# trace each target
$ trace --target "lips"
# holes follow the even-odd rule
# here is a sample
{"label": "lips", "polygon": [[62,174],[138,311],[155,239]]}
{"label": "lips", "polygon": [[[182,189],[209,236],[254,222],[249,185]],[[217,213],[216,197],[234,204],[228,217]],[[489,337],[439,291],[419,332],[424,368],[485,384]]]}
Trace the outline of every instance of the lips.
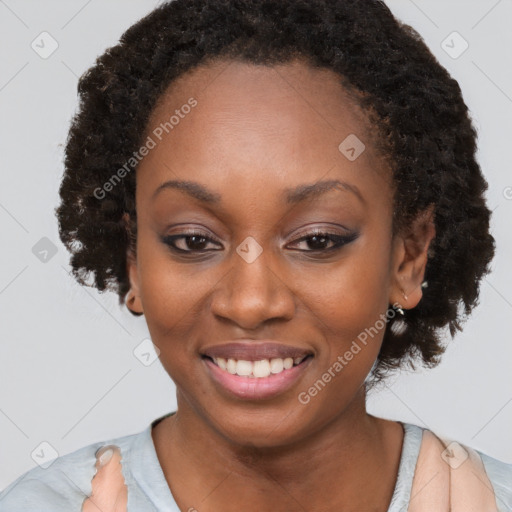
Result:
{"label": "lips", "polygon": [[208,347],[202,351],[202,356],[209,374],[216,386],[220,385],[222,389],[239,398],[256,400],[267,399],[280,394],[293,387],[303,374],[313,357],[312,351],[304,348],[268,341],[264,342],[247,341],[234,342]]}
{"label": "lips", "polygon": [[220,345],[208,347],[202,351],[202,355],[212,359],[217,358],[253,361],[278,358],[283,359],[290,358],[294,359],[301,358],[312,355],[312,351],[302,348],[269,341],[258,341],[248,340],[246,341],[232,342]]}

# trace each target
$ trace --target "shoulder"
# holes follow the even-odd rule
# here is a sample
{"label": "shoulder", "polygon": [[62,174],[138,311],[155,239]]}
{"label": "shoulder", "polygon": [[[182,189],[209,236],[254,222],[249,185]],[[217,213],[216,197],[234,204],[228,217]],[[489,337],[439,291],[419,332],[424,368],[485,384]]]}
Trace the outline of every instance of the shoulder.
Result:
{"label": "shoulder", "polygon": [[473,502],[492,503],[494,498],[499,512],[512,510],[512,464],[498,459],[467,445],[439,435],[425,428],[408,424],[408,428],[421,436],[421,445],[418,455],[415,471],[415,481],[418,487],[425,484],[434,475],[445,475],[444,479],[437,478],[437,483],[429,484],[433,495],[438,496],[446,492],[453,496],[460,496],[460,502],[465,503],[472,495]]}
{"label": "shoulder", "polygon": [[497,500],[497,504],[500,510],[508,511],[512,510],[512,463],[507,463],[492,457],[480,451],[475,450],[480,457],[485,468],[486,473],[494,489]]}
{"label": "shoulder", "polygon": [[90,444],[67,454],[58,457],[42,466],[36,466],[20,476],[5,488],[0,494],[0,512],[24,512],[28,511],[49,512],[68,512],[72,510],[81,510],[83,501],[91,495],[92,487],[91,482],[96,473],[96,452],[103,446],[112,444],[119,447],[122,455],[128,453],[134,443],[145,431],[137,433],[108,439]]}

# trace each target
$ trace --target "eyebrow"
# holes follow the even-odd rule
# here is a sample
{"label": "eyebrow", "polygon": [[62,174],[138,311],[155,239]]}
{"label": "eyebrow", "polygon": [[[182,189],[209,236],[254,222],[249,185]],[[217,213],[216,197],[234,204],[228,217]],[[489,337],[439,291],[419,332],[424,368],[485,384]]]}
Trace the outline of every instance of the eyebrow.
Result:
{"label": "eyebrow", "polygon": [[[309,184],[302,184],[295,187],[284,189],[287,204],[295,204],[324,194],[333,190],[342,190],[350,192],[358,198],[363,203],[367,203],[358,188],[354,185],[344,181],[336,180],[325,180]],[[159,185],[153,194],[153,199],[162,191],[168,189],[174,189],[179,190],[200,201],[211,204],[219,204],[221,201],[221,195],[209,189],[205,186],[197,182],[185,180],[170,180]]]}
{"label": "eyebrow", "polygon": [[344,181],[336,180],[325,180],[309,184],[299,185],[297,187],[285,190],[287,203],[294,204],[323,194],[333,190],[344,190],[353,193],[362,203],[366,203],[359,189],[354,185]]}

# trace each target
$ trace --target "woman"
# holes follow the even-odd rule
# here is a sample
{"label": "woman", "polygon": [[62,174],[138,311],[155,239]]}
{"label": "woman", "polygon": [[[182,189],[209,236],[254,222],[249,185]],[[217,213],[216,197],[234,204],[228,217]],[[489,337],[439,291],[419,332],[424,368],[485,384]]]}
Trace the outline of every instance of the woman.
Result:
{"label": "woman", "polygon": [[444,327],[454,335],[477,302],[481,278],[487,273],[495,249],[484,194],[487,184],[475,159],[475,133],[458,86],[411,28],[397,22],[383,2],[373,1],[176,0],[160,6],[128,30],[79,81],[81,104],[69,134],[58,216],[61,239],[72,254],[72,271],[83,285],[92,273],[96,288],[114,290],[134,315],[144,315],[161,361],[177,388],[178,410],[155,420],[143,432],[92,444],[58,459],[47,469],[35,468],[11,484],[0,496],[0,510],[169,511],[293,510],[354,511],[512,510],[512,466],[412,424],[386,420],[366,413],[366,393],[393,372],[415,359],[432,368],[441,359]]}

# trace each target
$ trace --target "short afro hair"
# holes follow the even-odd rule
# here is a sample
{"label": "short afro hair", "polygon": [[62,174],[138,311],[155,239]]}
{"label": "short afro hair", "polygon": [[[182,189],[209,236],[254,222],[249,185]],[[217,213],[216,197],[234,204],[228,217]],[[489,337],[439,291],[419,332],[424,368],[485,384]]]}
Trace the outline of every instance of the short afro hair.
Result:
{"label": "short afro hair", "polygon": [[[452,338],[478,302],[480,282],[494,257],[495,242],[489,231],[490,212],[483,197],[488,185],[476,160],[476,134],[458,83],[438,62],[415,29],[396,20],[382,0],[174,0],[160,5],[124,32],[118,44],[106,50],[78,82],[79,107],[72,120],[65,148],[65,170],[59,191],[61,203],[56,210],[61,240],[70,252],[73,276],[82,284],[116,292],[122,305],[130,288],[127,270],[127,251],[136,249],[135,172],[129,173],[100,200],[96,192],[141,146],[148,120],[159,98],[174,80],[197,65],[224,58],[265,65],[284,64],[299,56],[312,65],[337,72],[343,87],[355,97],[379,132],[379,148],[391,164],[394,189],[393,231],[407,225],[420,213],[433,204],[436,235],[430,246],[425,274],[427,284],[417,307],[387,320],[383,343],[371,375],[375,384],[395,370],[418,359],[424,366],[435,367],[444,351],[443,332],[448,325]],[[87,283],[92,272],[95,281]]]}

